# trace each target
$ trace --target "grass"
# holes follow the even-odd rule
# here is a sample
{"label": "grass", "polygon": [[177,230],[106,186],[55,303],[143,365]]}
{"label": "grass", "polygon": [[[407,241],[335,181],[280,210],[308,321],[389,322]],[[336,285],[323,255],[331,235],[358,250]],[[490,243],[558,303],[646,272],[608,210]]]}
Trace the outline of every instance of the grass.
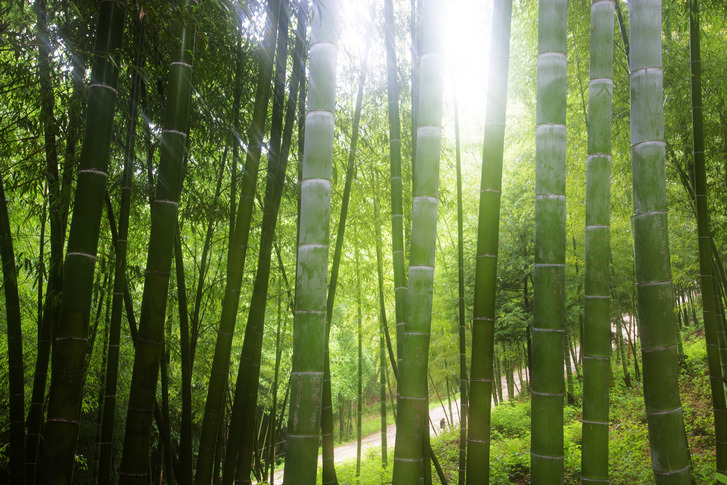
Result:
{"label": "grass", "polygon": [[[648,432],[643,404],[643,389],[638,381],[629,389],[624,384],[619,365],[613,362],[612,369],[610,444],[609,459],[612,484],[654,484],[648,443]],[[707,376],[706,353],[702,334],[698,331],[684,335],[684,358],[680,367],[680,386],[687,434],[690,447],[694,482],[699,484],[714,483],[714,430],[710,391]],[[529,452],[530,430],[530,398],[526,395],[496,407],[492,412],[491,477],[490,484],[530,484]],[[576,389],[576,406],[566,406],[564,415],[565,461],[565,484],[580,483],[581,435],[581,390],[579,385]],[[336,465],[339,484],[374,484],[391,482],[393,455],[393,446],[388,451],[389,466],[384,469],[381,465],[380,449],[374,447],[366,451],[359,480],[355,475],[355,460]],[[432,439],[432,446],[444,469],[449,484],[457,484],[457,464],[459,448],[459,431],[454,428]],[[434,484],[439,482],[433,471]]]}

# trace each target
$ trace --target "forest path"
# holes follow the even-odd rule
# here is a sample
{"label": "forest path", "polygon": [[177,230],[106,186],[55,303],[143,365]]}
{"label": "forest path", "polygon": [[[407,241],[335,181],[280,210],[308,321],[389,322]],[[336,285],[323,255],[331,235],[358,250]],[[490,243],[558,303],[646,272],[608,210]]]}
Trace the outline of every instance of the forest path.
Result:
{"label": "forest path", "polygon": [[[442,404],[430,410],[430,435],[435,438],[442,429],[441,424],[443,419],[445,428],[450,428],[449,415],[450,417],[448,402],[443,402]],[[355,460],[357,455],[357,440],[339,445],[334,450],[334,458],[336,464],[349,460]],[[525,375],[524,369],[517,369],[513,371],[514,383],[514,396],[508,396],[507,381],[504,375],[501,380],[501,387],[504,401],[517,396],[522,388]],[[362,457],[366,456],[367,449],[374,447],[381,448],[381,432],[377,431],[362,438]],[[392,449],[395,443],[396,429],[395,424],[391,424],[387,426],[386,439],[388,448]],[[452,401],[452,427],[458,425],[460,417],[459,406],[459,401]],[[281,468],[274,473],[274,483],[282,484],[284,470]],[[578,344],[574,349],[577,359],[580,355],[581,348]],[[389,462],[393,464],[393,453],[389,453]],[[322,455],[318,456],[319,465],[322,461]],[[570,364],[574,373],[573,363]]]}

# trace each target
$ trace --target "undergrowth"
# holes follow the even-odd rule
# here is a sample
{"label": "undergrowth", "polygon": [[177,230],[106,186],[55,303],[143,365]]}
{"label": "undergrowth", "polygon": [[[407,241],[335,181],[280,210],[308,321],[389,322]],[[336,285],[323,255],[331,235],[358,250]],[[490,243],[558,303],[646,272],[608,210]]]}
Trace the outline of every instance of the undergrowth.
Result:
{"label": "undergrowth", "polygon": [[[641,383],[632,379],[632,387],[626,387],[619,365],[612,362],[614,373],[611,380],[609,454],[610,484],[654,484],[649,451],[647,422],[643,402],[643,389]],[[703,337],[696,332],[684,336],[684,355],[680,367],[680,386],[686,430],[690,448],[694,481],[699,484],[714,483],[714,428],[710,392],[707,373],[706,354]],[[530,484],[530,396],[522,395],[515,400],[494,407],[492,413],[490,484]],[[382,467],[380,448],[368,448],[362,461],[361,474],[357,480],[355,459],[336,465],[339,484],[375,484],[392,483],[393,450],[392,446],[388,451],[388,467]],[[581,388],[576,386],[576,405],[564,407],[565,484],[580,484],[581,436]],[[432,447],[443,468],[448,484],[456,484],[458,477],[459,429],[451,429],[432,439]],[[432,467],[433,483],[440,483],[435,472]]]}

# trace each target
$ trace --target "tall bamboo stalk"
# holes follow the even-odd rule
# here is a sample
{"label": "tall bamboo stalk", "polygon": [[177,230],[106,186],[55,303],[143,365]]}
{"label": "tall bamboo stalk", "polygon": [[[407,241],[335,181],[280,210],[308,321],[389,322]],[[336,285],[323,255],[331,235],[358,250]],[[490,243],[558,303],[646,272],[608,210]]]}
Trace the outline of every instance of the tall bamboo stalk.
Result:
{"label": "tall bamboo stalk", "polygon": [[532,400],[531,429],[531,474],[533,483],[558,483],[564,480],[563,427],[564,383],[563,375],[565,319],[565,189],[566,159],[566,22],[567,0],[539,0],[538,35],[536,134],[536,163],[534,301],[534,318],[532,328],[532,364],[531,391]]}
{"label": "tall bamboo stalk", "polygon": [[301,189],[295,307],[292,368],[290,382],[291,389],[285,473],[285,483],[315,484],[319,436],[326,325],[326,291],[328,266],[332,156],[333,144],[338,26],[338,1],[322,0],[313,11],[309,67],[308,100],[305,127],[305,143]]}
{"label": "tall bamboo stalk", "polygon": [[110,483],[113,454],[113,436],[116,407],[121,322],[122,318],[124,290],[126,286],[126,273],[128,226],[131,197],[131,185],[134,168],[135,153],[134,149],[136,128],[138,113],[138,102],[141,79],[139,71],[142,67],[142,50],[144,35],[144,15],[136,24],[136,54],[131,79],[131,91],[129,101],[129,118],[127,127],[125,153],[118,224],[118,236],[115,242],[115,264],[111,319],[110,323],[102,422],[99,448],[99,459],[98,484]]}
{"label": "tall bamboo stalk", "polygon": [[[460,130],[456,86],[453,90],[453,102],[455,129],[456,166],[457,184],[457,226],[458,258],[458,297],[459,323],[458,330],[460,385],[461,417],[459,424],[460,430],[460,438],[458,468],[458,475],[459,483],[465,485],[466,467],[467,436],[468,398],[468,380],[466,354],[466,336],[464,274],[464,244],[461,158]],[[447,387],[449,395],[449,384]]]}
{"label": "tall bamboo stalk", "polygon": [[235,464],[238,454],[238,441],[240,461],[237,465],[242,483],[249,483],[252,459],[255,450],[254,423],[257,413],[257,408],[260,366],[273,243],[288,162],[288,158],[296,108],[297,93],[302,69],[302,39],[296,40],[296,50],[286,110],[285,87],[288,37],[289,13],[287,0],[282,0],[278,26],[278,39],[269,156],[260,245],[257,268],[240,362],[230,425],[230,434],[227,445],[227,455],[223,472],[223,484],[231,483],[234,476]]}
{"label": "tall bamboo stalk", "polygon": [[242,191],[237,209],[234,230],[231,234],[228,255],[227,271],[220,323],[217,335],[199,444],[195,480],[195,485],[206,485],[210,483],[213,469],[214,453],[224,394],[226,389],[233,335],[239,304],[239,299],[244,271],[260,161],[267,117],[270,93],[280,0],[268,0],[265,32],[258,58],[259,68],[252,119],[247,133],[248,147],[242,185]]}
{"label": "tall bamboo stalk", "polygon": [[162,138],[157,183],[151,212],[152,216],[143,295],[130,391],[119,483],[146,483],[148,467],[146,461],[149,455],[153,412],[155,405],[160,359],[163,353],[167,295],[176,234],[178,209],[182,187],[183,163],[187,145],[189,124],[188,120],[192,96],[192,67],[196,26],[196,0],[186,0],[180,7],[183,21],[172,56],[168,79],[168,93]]}
{"label": "tall bamboo stalk", "polygon": [[379,376],[380,384],[380,391],[381,437],[381,447],[382,465],[385,469],[388,465],[387,448],[387,423],[386,400],[386,385],[387,371],[385,341],[385,335],[388,331],[388,327],[384,294],[383,257],[381,227],[379,223],[378,205],[376,191],[375,187],[376,183],[376,171],[374,174],[372,188],[376,250],[377,272],[379,307],[379,362],[380,372]]}
{"label": "tall bamboo stalk", "polygon": [[24,380],[22,338],[20,303],[18,293],[17,277],[10,222],[2,178],[0,176],[0,255],[2,267],[7,329],[8,375],[8,383],[10,439],[8,456],[9,460],[9,477],[12,483],[24,484],[25,478],[24,460],[25,456],[24,389]]}
{"label": "tall bamboo stalk", "polygon": [[644,392],[653,468],[656,483],[689,483],[690,464],[678,386],[677,349],[673,310],[673,294],[671,278],[667,224],[667,203],[665,183],[665,152],[663,114],[663,77],[661,43],[661,0],[635,0],[629,3],[631,51],[630,63],[631,117],[631,143],[634,213],[634,251],[638,301],[639,329],[643,358]]}
{"label": "tall bamboo stalk", "polygon": [[431,321],[438,198],[443,80],[443,56],[440,39],[439,2],[432,0],[423,0],[421,12],[421,54],[416,159],[413,200],[411,250],[406,307],[407,311],[402,360],[399,369],[399,380],[398,412],[393,484],[398,485],[418,483],[420,477],[428,475],[429,461],[423,462],[423,454],[428,451],[428,400],[427,371]]}
{"label": "tall bamboo stalk", "polygon": [[363,371],[362,367],[363,353],[362,326],[363,321],[362,306],[360,260],[358,244],[356,244],[355,249],[356,296],[357,302],[357,392],[356,415],[356,434],[357,438],[356,469],[356,478],[360,477],[361,465],[362,437],[362,417],[363,395]]}
{"label": "tall bamboo stalk", "polygon": [[490,412],[493,378],[494,336],[496,308],[496,283],[501,187],[505,127],[512,0],[496,0],[493,9],[490,62],[487,97],[487,108],[483,150],[480,194],[472,336],[472,352],[469,413],[467,440],[467,483],[483,483],[489,481],[490,431]]}
{"label": "tall bamboo stalk", "polygon": [[591,8],[590,74],[589,90],[586,225],[585,299],[584,308],[585,314],[583,352],[583,422],[582,483],[596,483],[608,480],[609,391],[610,355],[611,346],[610,339],[610,181],[613,62],[614,0],[593,0]]}
{"label": "tall bamboo stalk", "polygon": [[338,279],[345,235],[346,224],[352,184],[356,174],[356,157],[358,140],[360,133],[359,129],[367,71],[368,47],[362,63],[358,79],[358,87],[352,127],[352,132],[348,156],[344,188],[342,198],[336,238],[336,243],[331,268],[326,305],[326,343],[324,353],[324,371],[322,413],[321,420],[322,430],[322,484],[327,485],[337,483],[334,462],[333,424],[330,373],[330,361],[328,345]]}
{"label": "tall bamboo stalk", "polygon": [[396,53],[394,14],[393,0],[384,0],[384,6],[385,26],[384,24],[387,71],[387,86],[389,129],[391,204],[392,243],[392,255],[394,276],[397,348],[397,359],[401,360],[406,310],[406,294],[407,290],[403,236],[403,189],[401,169],[401,126],[399,108],[399,99],[400,93]]}
{"label": "tall bamboo stalk", "polygon": [[99,7],[95,62],[88,91],[88,109],[85,134],[78,173],[77,187],[63,275],[63,291],[60,319],[56,334],[46,426],[43,435],[42,459],[40,479],[45,483],[72,483],[82,395],[83,368],[97,249],[110,148],[120,58],[119,49],[121,45],[126,6],[124,1],[102,1]]}
{"label": "tall bamboo stalk", "polygon": [[700,262],[700,282],[705,333],[716,435],[716,470],[724,474],[727,470],[727,404],[725,400],[724,383],[720,365],[715,308],[712,255],[706,172],[702,105],[700,34],[700,7],[699,0],[690,0],[690,36],[691,98],[692,104],[694,173],[699,256]]}

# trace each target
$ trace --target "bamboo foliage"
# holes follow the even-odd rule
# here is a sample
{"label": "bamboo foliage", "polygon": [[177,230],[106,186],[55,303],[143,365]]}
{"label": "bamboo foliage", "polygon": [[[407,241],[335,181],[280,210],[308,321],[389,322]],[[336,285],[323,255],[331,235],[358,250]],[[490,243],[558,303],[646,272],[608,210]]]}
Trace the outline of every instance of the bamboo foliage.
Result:
{"label": "bamboo foliage", "polygon": [[428,450],[428,402],[427,371],[431,320],[438,197],[443,81],[443,56],[441,48],[439,26],[439,2],[432,0],[423,0],[421,11],[421,54],[416,155],[416,164],[414,179],[410,265],[409,269],[403,353],[398,378],[397,434],[395,450],[393,484],[398,485],[418,483],[420,476],[428,476],[429,462],[422,459],[424,452]]}
{"label": "bamboo foliage", "polygon": [[311,25],[311,35],[307,111],[305,119],[305,137],[301,188],[292,367],[290,381],[290,405],[284,483],[315,484],[319,437],[326,321],[326,294],[328,263],[331,180],[336,82],[336,68],[338,29],[338,1],[324,0],[315,5]]}
{"label": "bamboo foliage", "polygon": [[640,335],[642,344],[644,395],[653,468],[656,483],[689,483],[690,465],[677,379],[677,346],[673,310],[673,299],[667,226],[667,202],[665,182],[665,152],[663,114],[663,76],[661,46],[661,0],[636,0],[629,3],[631,51],[630,61],[631,121],[631,143],[634,213],[634,249]]}
{"label": "bamboo foliage", "polygon": [[468,381],[466,351],[466,328],[465,305],[464,272],[464,243],[463,220],[462,180],[461,161],[460,130],[456,88],[453,103],[455,127],[456,173],[457,177],[457,225],[458,247],[458,294],[459,326],[458,330],[460,385],[460,400],[461,416],[459,424],[460,432],[460,438],[458,464],[458,475],[459,483],[465,484],[466,468],[467,436],[468,399]]}
{"label": "bamboo foliage", "polygon": [[467,446],[467,483],[486,483],[489,479],[490,429],[490,406],[493,389],[493,371],[497,262],[502,171],[506,114],[507,86],[512,5],[512,0],[499,0],[494,3],[487,107],[482,166],[478,230],[472,339],[472,355]]}
{"label": "bamboo foliage", "polygon": [[116,87],[118,78],[119,50],[121,44],[126,6],[123,1],[101,1],[98,19],[95,64],[92,71],[92,79],[88,89],[88,107],[85,133],[77,179],[77,187],[64,267],[61,313],[56,335],[47,416],[43,439],[41,472],[40,479],[45,483],[71,483],[75,461],[75,453],[83,388],[83,371],[95,266],[110,149],[114,109],[117,94]]}
{"label": "bamboo foliage", "polygon": [[144,286],[130,391],[120,475],[120,483],[146,483],[148,468],[146,460],[149,455],[152,419],[154,413],[160,358],[163,354],[164,338],[164,329],[169,280],[177,230],[177,215],[182,186],[183,163],[187,144],[190,106],[192,97],[192,68],[196,23],[195,1],[187,0],[182,6],[181,16],[184,20],[179,33],[168,75],[168,93],[155,195],[151,212],[152,216]]}
{"label": "bamboo foliage", "polygon": [[531,471],[533,483],[558,483],[564,480],[563,436],[564,372],[565,292],[565,228],[566,74],[566,22],[567,0],[539,0],[538,27],[536,138],[535,253],[534,278],[534,309],[532,330],[531,423]]}
{"label": "bamboo foliage", "polygon": [[611,120],[612,116],[614,4],[613,0],[593,0],[591,8],[591,20],[589,105],[586,212],[585,313],[583,352],[583,422],[582,483],[591,483],[608,480],[609,393],[610,343],[610,206]]}

